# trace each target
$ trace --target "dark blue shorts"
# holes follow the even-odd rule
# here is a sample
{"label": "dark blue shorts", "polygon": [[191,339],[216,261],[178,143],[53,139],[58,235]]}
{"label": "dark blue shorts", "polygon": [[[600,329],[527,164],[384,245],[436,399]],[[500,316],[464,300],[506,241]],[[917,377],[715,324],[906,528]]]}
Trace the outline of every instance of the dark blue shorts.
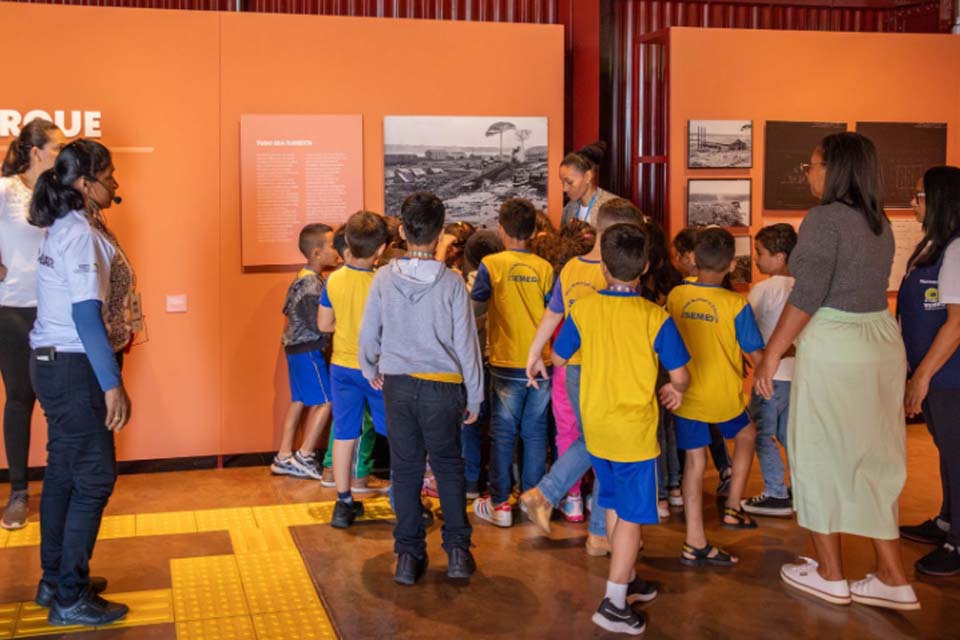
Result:
{"label": "dark blue shorts", "polygon": [[[678,449],[685,450],[693,450],[709,446],[711,442],[710,423],[674,416]],[[715,424],[724,438],[729,439],[733,438],[745,427],[750,424],[750,418],[746,410],[742,414],[731,420]]]}
{"label": "dark blue shorts", "polygon": [[292,402],[301,402],[306,406],[315,406],[325,404],[332,401],[331,388],[327,363],[319,350],[296,354],[286,354],[289,376]]}
{"label": "dark blue shorts", "polygon": [[338,440],[351,440],[359,437],[362,430],[364,407],[368,407],[375,430],[378,434],[386,436],[386,428],[384,402],[382,392],[373,388],[363,376],[360,370],[331,364],[330,373],[333,407],[332,406],[334,438]]}
{"label": "dark blue shorts", "polygon": [[657,459],[633,462],[616,462],[589,455],[600,488],[596,500],[601,507],[614,510],[620,519],[637,524],[659,524],[658,504]]}

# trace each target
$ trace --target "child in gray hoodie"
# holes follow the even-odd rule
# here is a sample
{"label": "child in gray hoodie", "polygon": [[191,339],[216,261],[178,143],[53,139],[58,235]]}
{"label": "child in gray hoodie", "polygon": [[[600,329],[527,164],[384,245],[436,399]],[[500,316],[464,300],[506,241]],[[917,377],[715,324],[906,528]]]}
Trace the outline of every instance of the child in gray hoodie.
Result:
{"label": "child in gray hoodie", "polygon": [[397,524],[394,533],[397,562],[395,582],[412,586],[426,571],[427,559],[420,495],[427,453],[435,475],[444,517],[443,546],[448,555],[448,578],[468,578],[476,568],[470,549],[472,530],[466,516],[465,480],[460,440],[461,424],[476,421],[482,398],[482,361],[473,311],[462,277],[434,258],[435,248],[444,226],[445,206],[434,194],[421,192],[408,196],[401,208],[401,234],[408,244],[407,256],[394,260],[376,273],[364,311],[359,338],[359,363],[364,377],[376,388],[382,388],[385,403]]}

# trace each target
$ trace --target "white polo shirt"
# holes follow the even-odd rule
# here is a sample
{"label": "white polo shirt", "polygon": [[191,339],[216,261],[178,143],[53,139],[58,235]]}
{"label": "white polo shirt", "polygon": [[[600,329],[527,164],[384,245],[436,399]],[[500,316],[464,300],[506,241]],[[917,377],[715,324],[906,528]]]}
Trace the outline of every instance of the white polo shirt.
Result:
{"label": "white polo shirt", "polygon": [[106,301],[109,291],[110,267],[116,250],[106,237],[91,226],[82,211],[72,211],[55,221],[49,229],[41,247],[37,275],[37,318],[30,335],[31,348],[54,347],[59,351],[81,353],[84,349],[72,317],[72,304],[88,300]]}
{"label": "white polo shirt", "polygon": [[28,219],[32,191],[26,187],[18,176],[0,177],[0,258],[8,271],[4,280],[0,282],[0,306],[19,307],[33,307],[37,306],[36,287],[37,258],[44,235],[44,230],[29,224]]}

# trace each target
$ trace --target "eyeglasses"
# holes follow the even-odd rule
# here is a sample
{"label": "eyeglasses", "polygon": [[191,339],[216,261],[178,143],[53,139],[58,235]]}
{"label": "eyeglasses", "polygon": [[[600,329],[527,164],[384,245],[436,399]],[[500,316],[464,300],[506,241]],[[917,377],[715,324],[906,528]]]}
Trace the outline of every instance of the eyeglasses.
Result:
{"label": "eyeglasses", "polygon": [[802,172],[806,177],[812,169],[812,167],[817,165],[826,166],[826,162],[820,162],[812,163],[800,162],[800,168]]}

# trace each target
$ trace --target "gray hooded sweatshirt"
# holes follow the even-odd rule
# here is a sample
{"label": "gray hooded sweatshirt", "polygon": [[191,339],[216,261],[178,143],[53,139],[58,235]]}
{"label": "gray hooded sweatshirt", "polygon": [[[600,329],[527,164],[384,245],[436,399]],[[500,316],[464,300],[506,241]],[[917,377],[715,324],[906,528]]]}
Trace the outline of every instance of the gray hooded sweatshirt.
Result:
{"label": "gray hooded sweatshirt", "polygon": [[364,377],[370,381],[379,375],[407,375],[415,373],[448,373],[461,375],[466,390],[468,411],[475,413],[479,411],[483,394],[482,359],[471,302],[461,277],[438,261],[403,258],[392,261],[376,273],[365,307],[359,335],[359,362]]}

